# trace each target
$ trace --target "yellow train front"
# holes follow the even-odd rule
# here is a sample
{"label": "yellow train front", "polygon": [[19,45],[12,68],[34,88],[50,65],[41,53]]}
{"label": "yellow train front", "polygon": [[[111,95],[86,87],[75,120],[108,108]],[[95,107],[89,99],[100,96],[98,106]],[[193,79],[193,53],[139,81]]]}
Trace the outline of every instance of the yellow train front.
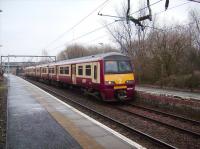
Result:
{"label": "yellow train front", "polygon": [[109,101],[121,100],[121,101],[134,99],[133,98],[135,89],[135,82],[133,70],[133,67],[130,60],[127,56],[121,55],[113,55],[105,57],[104,58],[102,64],[103,67],[102,68],[104,84],[101,87],[101,96],[104,100]]}

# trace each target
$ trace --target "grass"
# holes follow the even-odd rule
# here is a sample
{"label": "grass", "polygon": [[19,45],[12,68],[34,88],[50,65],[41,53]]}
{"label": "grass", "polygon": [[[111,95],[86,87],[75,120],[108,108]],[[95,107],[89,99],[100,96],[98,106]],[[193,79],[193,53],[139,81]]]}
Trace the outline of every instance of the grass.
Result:
{"label": "grass", "polygon": [[0,81],[0,148],[5,148],[6,140],[6,111],[7,99],[6,95],[7,91],[6,82],[4,81]]}

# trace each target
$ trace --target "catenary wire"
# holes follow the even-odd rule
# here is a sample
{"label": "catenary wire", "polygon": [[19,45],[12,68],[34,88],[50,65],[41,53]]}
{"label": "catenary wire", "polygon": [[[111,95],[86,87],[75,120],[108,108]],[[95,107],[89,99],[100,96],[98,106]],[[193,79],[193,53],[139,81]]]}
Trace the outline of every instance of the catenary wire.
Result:
{"label": "catenary wire", "polygon": [[[138,12],[140,12],[140,11],[145,9],[149,7],[147,6],[145,6],[145,7],[138,10],[130,14],[132,15]],[[152,6],[161,2],[162,1],[164,0],[160,0],[158,1],[157,1],[149,5],[150,6]]]}
{"label": "catenary wire", "polygon": [[[84,37],[88,35],[104,28],[117,22],[118,21],[125,21],[123,20],[115,20],[115,21],[101,27],[95,29],[80,36],[67,42],[64,44],[58,46],[54,48],[51,49],[57,49],[61,47],[63,47],[67,45],[67,43],[72,42],[76,40]],[[184,5],[189,3],[191,2],[186,2],[181,4],[180,4],[173,7],[167,9],[166,11],[170,10]],[[156,13],[153,15],[157,15],[162,13],[165,12],[165,11],[161,11],[161,12]],[[156,3],[156,4],[160,2],[161,1],[163,0],[160,0],[156,2],[152,4],[152,5]],[[145,8],[143,8],[139,10],[135,12],[133,13],[135,13],[143,9]],[[151,26],[145,26],[147,27],[152,28]],[[161,30],[163,29],[158,29]]]}
{"label": "catenary wire", "polygon": [[[63,44],[58,46],[54,48],[51,49],[56,49],[60,47],[63,47],[67,44]],[[99,29],[99,28],[98,28],[88,33],[85,34],[87,35],[94,32],[94,31],[98,31]],[[164,0],[160,0],[156,2],[151,4],[150,6],[154,5]],[[133,13],[132,14],[136,13],[148,7],[143,7],[145,8],[142,8],[138,10]],[[107,26],[112,24],[116,22],[115,20],[114,22],[112,22],[111,24],[105,25]],[[100,29],[104,28],[106,27],[104,25],[102,28],[101,26]],[[76,38],[72,40],[71,41],[77,40],[77,38]],[[123,17],[117,17],[120,18],[125,18]],[[78,39],[80,39],[79,36]],[[115,17],[114,15],[113,17]],[[107,1],[106,0],[106,2],[107,2]],[[105,2],[104,1],[104,3],[105,3]],[[82,36],[81,37],[82,39]],[[70,41],[69,41],[69,42],[70,42]]]}
{"label": "catenary wire", "polygon": [[84,37],[95,32],[100,30],[115,23],[118,21],[116,20],[112,22],[103,26],[97,28],[91,31],[81,35],[76,38],[69,41],[64,44],[58,46],[54,48],[51,49],[58,49],[58,48],[66,46],[67,44],[76,40]]}
{"label": "catenary wire", "polygon": [[49,46],[64,36],[64,35],[72,30],[80,24],[90,16],[96,11],[98,10],[98,8],[102,7],[110,0],[107,0],[105,1],[97,7],[87,15],[79,21],[73,26],[64,32],[55,39],[46,45],[45,48],[49,47]]}
{"label": "catenary wire", "polygon": [[[125,19],[125,17],[116,16],[112,15],[106,15],[98,13],[100,16],[103,16],[116,18]],[[131,15],[136,13],[147,8],[147,6],[145,6],[145,7],[138,10],[130,14]],[[164,0],[158,0],[160,1],[156,1],[155,3],[150,4],[150,6],[152,6]]]}
{"label": "catenary wire", "polygon": [[190,1],[198,3],[200,3],[200,1],[194,0],[188,0]]}
{"label": "catenary wire", "polygon": [[[144,27],[151,28],[157,30],[163,31],[164,32],[168,30],[171,30],[176,28],[180,28],[180,26],[171,27],[166,29],[162,29],[157,27],[145,25]],[[191,23],[180,25],[182,26],[186,26],[194,24],[200,24],[200,22],[189,22]],[[200,19],[200,18],[199,17],[199,19]]]}
{"label": "catenary wire", "polygon": [[85,44],[93,42],[103,38],[109,35],[105,34],[103,35],[99,36],[89,41],[83,43],[85,43]]}
{"label": "catenary wire", "polygon": [[190,1],[188,2],[187,2],[177,5],[173,7],[168,8],[166,12],[165,10],[154,14],[155,15],[162,14],[160,13],[167,12],[169,10],[182,6],[186,4],[191,3]]}

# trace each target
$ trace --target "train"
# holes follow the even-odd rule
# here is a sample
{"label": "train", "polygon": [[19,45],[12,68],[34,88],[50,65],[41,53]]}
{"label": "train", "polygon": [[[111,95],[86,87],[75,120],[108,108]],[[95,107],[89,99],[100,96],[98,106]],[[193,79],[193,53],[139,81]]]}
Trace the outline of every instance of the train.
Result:
{"label": "train", "polygon": [[47,64],[43,64],[34,66],[30,66],[25,68],[25,77],[30,78],[34,78],[35,80],[39,80],[46,81],[52,84],[58,84],[65,85],[76,86],[81,89],[90,94],[97,96],[101,99],[105,101],[125,101],[132,100],[134,96],[135,88],[135,80],[134,75],[133,66],[129,57],[117,52],[111,52],[78,58],[77,58],[60,61]]}

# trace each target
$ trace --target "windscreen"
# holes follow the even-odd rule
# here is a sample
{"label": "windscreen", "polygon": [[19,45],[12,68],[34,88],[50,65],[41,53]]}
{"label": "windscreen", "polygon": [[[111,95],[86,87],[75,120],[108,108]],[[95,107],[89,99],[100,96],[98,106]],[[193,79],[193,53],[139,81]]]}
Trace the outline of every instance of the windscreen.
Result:
{"label": "windscreen", "polygon": [[131,61],[123,61],[125,60],[116,61],[108,60],[110,61],[105,61],[105,74],[111,74],[124,73],[128,73],[132,72],[132,68],[130,62]]}

